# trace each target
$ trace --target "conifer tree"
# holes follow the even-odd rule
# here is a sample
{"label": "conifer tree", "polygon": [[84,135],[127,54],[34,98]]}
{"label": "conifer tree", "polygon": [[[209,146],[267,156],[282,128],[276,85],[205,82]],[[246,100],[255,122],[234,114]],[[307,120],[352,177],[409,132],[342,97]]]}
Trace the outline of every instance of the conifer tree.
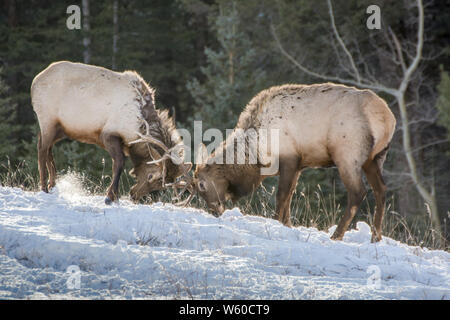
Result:
{"label": "conifer tree", "polygon": [[196,104],[195,117],[204,121],[204,127],[209,126],[223,130],[229,128],[233,128],[237,122],[237,118],[251,97],[261,89],[266,74],[256,64],[256,52],[248,36],[240,30],[240,19],[236,2],[220,1],[218,8],[218,12],[213,19],[213,28],[216,33],[218,44],[218,49],[207,47],[205,53],[207,60],[207,65],[200,69],[205,79],[201,81],[195,78],[187,84]]}
{"label": "conifer tree", "polygon": [[0,134],[1,140],[7,143],[0,143],[0,163],[4,162],[8,158],[14,158],[17,147],[17,135],[18,125],[15,124],[16,119],[16,106],[8,95],[9,88],[3,79],[3,69],[0,69]]}

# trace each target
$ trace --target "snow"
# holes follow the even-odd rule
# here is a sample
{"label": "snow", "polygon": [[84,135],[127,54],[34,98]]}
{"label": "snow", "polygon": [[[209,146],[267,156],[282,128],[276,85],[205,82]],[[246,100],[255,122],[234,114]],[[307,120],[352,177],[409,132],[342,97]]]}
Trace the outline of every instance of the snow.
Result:
{"label": "snow", "polygon": [[49,195],[42,192],[25,192],[17,188],[0,187],[0,299],[167,299],[180,298],[215,299],[450,299],[450,253],[410,246],[386,237],[379,244],[370,243],[370,227],[363,222],[357,222],[357,230],[349,230],[342,241],[334,241],[329,238],[335,226],[326,232],[304,227],[288,228],[273,219],[243,215],[238,208],[227,210],[219,219],[199,209],[177,207],[169,204],[137,205],[126,199],[110,206],[105,205],[103,196],[92,196],[85,193],[77,180],[66,176]]}

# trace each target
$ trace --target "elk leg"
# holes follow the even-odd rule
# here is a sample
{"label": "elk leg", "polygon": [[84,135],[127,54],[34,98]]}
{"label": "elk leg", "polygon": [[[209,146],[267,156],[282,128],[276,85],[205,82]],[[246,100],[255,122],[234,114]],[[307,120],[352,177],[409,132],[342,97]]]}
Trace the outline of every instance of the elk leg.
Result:
{"label": "elk leg", "polygon": [[51,144],[51,145],[48,150],[47,161],[46,165],[49,173],[49,180],[48,189],[50,189],[54,187],[56,183],[56,167],[52,151],[53,145],[57,142],[65,137],[64,131],[59,127],[56,131],[56,133]]}
{"label": "elk leg", "polygon": [[357,168],[351,167],[348,169],[345,167],[339,167],[338,165],[339,172],[342,180],[346,188],[348,193],[347,198],[347,206],[346,211],[344,215],[341,219],[331,239],[336,240],[342,240],[344,235],[356,213],[358,210],[361,203],[364,198],[366,193],[364,185],[362,179],[362,173],[360,167]]}
{"label": "elk leg", "polygon": [[119,195],[118,190],[120,176],[123,170],[125,157],[122,150],[122,142],[120,138],[116,136],[111,135],[103,136],[103,141],[105,148],[111,156],[113,161],[113,179],[111,184],[108,189],[107,193],[107,197],[105,199],[105,204],[110,204],[114,201],[117,200]]}
{"label": "elk leg", "polygon": [[276,208],[277,218],[280,222],[289,227],[291,226],[290,217],[290,207],[292,196],[294,192],[300,173],[298,169],[298,159],[292,159],[288,160],[280,161],[280,176],[278,185],[278,189],[276,199]]}
{"label": "elk leg", "polygon": [[381,173],[381,169],[377,161],[371,161],[363,166],[363,169],[366,175],[367,179],[373,190],[376,202],[376,211],[374,216],[374,220],[372,230],[372,237],[371,241],[374,242],[380,241],[382,238],[382,222],[385,210],[385,201],[386,187]]}
{"label": "elk leg", "polygon": [[54,176],[56,172],[51,169],[50,163],[53,162],[53,155],[49,159],[49,154],[51,154],[51,149],[60,130],[59,131],[56,124],[52,126],[45,126],[46,130],[44,134],[40,131],[38,134],[38,142],[37,146],[38,152],[38,164],[40,179],[41,190],[48,193],[48,189],[47,180],[48,179],[47,170],[50,174],[50,178],[54,180]]}
{"label": "elk leg", "polygon": [[49,173],[49,179],[48,188],[49,190],[55,186],[56,175],[56,171],[55,164],[52,151],[52,147],[51,146],[48,150],[46,166]]}
{"label": "elk leg", "polygon": [[38,165],[40,180],[41,190],[47,193],[48,193],[47,180],[47,170],[46,166],[48,153],[48,146],[43,142],[45,141],[42,136],[41,132],[39,132],[38,135],[38,141],[37,145],[38,153]]}

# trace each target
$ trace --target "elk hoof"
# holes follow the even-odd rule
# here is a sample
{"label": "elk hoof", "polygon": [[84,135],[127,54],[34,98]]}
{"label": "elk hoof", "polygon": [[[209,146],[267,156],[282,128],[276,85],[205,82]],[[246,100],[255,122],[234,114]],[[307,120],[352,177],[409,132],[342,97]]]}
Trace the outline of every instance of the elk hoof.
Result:
{"label": "elk hoof", "polygon": [[113,201],[108,197],[106,197],[105,200],[105,204],[107,205],[111,205]]}
{"label": "elk hoof", "polygon": [[339,241],[343,239],[343,235],[342,235],[335,233],[331,236],[331,240],[339,240]]}
{"label": "elk hoof", "polygon": [[375,243],[381,241],[382,239],[381,235],[373,234],[372,233],[371,242],[371,243]]}
{"label": "elk hoof", "polygon": [[214,217],[219,218],[220,214],[217,212],[214,211],[211,213]]}
{"label": "elk hoof", "polygon": [[283,225],[289,228],[292,228],[292,225],[290,221],[286,222],[283,222]]}

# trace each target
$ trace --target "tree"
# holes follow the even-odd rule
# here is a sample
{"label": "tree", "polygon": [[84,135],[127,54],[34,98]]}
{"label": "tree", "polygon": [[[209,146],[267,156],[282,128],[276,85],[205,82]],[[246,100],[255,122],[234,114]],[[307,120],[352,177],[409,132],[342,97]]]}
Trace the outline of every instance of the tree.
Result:
{"label": "tree", "polygon": [[83,62],[89,64],[91,61],[91,50],[90,23],[90,13],[89,0],[82,0],[82,4],[83,20],[82,22],[83,26],[83,34],[84,32],[83,41],[84,50],[83,53]]}
{"label": "tree", "polygon": [[6,157],[14,158],[16,152],[18,148],[18,141],[16,135],[19,126],[15,124],[16,118],[16,106],[8,95],[9,93],[9,88],[3,79],[3,69],[0,68],[0,136],[5,143],[0,144],[0,156],[1,154],[0,162],[6,161]]}
{"label": "tree", "polygon": [[450,140],[450,77],[448,72],[444,70],[441,65],[441,78],[440,82],[438,86],[438,90],[439,96],[437,101],[436,106],[439,111],[439,118],[438,123],[443,126],[447,129],[447,136]]}
{"label": "tree", "polygon": [[207,61],[206,66],[201,68],[204,80],[200,81],[197,77],[187,83],[187,87],[194,99],[196,107],[196,117],[200,117],[208,126],[222,130],[234,127],[238,116],[251,97],[261,89],[265,76],[265,72],[254,63],[257,54],[249,38],[240,29],[240,20],[238,12],[238,4],[234,2],[220,1],[218,5],[218,11],[211,21],[217,36],[218,46],[216,50],[212,48],[204,48]]}
{"label": "tree", "polygon": [[118,0],[114,0],[113,5],[113,36],[112,57],[112,69],[115,70],[116,68],[116,57],[118,49],[118,40],[119,36],[118,25],[118,9],[119,5]]}

